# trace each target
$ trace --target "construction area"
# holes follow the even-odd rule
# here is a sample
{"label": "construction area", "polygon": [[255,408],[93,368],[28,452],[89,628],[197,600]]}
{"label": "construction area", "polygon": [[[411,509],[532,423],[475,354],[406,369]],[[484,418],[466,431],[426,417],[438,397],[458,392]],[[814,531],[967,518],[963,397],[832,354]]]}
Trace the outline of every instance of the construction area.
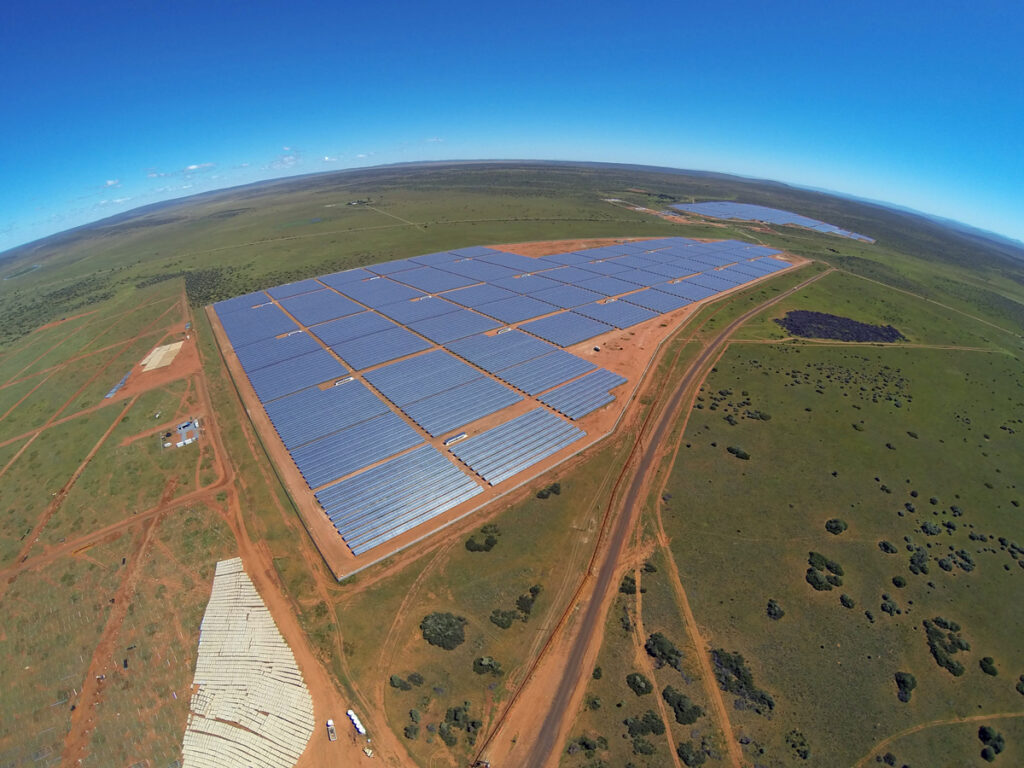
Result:
{"label": "construction area", "polygon": [[299,760],[314,729],[313,702],[291,651],[243,567],[240,557],[217,562],[210,599],[201,626],[190,710],[183,742],[182,756],[184,768],[223,768],[227,766],[248,766],[252,768],[290,768]]}
{"label": "construction area", "polygon": [[567,252],[523,255],[516,246],[467,248],[397,260],[300,281],[218,302],[211,316],[224,356],[248,409],[322,554],[340,579],[436,531],[583,450],[613,430],[625,402],[660,342],[699,305],[792,266],[774,249],[733,240],[705,242],[676,237],[628,241]]}

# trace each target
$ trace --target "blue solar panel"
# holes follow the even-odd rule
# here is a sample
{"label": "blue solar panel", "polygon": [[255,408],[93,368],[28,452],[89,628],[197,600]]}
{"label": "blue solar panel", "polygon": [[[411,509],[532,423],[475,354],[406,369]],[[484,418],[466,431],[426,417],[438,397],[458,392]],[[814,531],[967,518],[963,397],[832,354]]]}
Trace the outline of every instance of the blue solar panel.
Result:
{"label": "blue solar panel", "polygon": [[520,274],[525,273],[535,272],[559,266],[559,265],[541,258],[532,258],[510,253],[498,251],[494,251],[477,257],[482,260],[509,268]]}
{"label": "blue solar panel", "polygon": [[279,300],[316,290],[322,289],[323,285],[318,282],[314,279],[307,279],[300,281],[286,284],[267,289],[267,293],[274,298]]}
{"label": "blue solar panel", "polygon": [[313,387],[265,404],[265,410],[286,448],[292,450],[297,447],[389,411],[387,405],[375,395],[359,380],[351,380],[323,390]]}
{"label": "blue solar panel", "polygon": [[476,245],[478,246],[470,246],[453,250],[452,253],[461,258],[478,258],[505,253],[489,247]]}
{"label": "blue solar panel", "polygon": [[698,301],[717,294],[716,290],[699,285],[688,279],[680,281],[676,283],[671,283],[658,286],[658,290],[667,293],[686,299],[690,302]]}
{"label": "blue solar panel", "polygon": [[503,369],[550,352],[556,348],[549,344],[516,330],[490,336],[486,335],[477,335],[458,340],[447,345],[450,351],[489,372],[494,373]]}
{"label": "blue solar panel", "polygon": [[584,256],[590,261],[610,259],[625,255],[636,253],[636,250],[628,245],[620,244],[612,245],[580,250],[575,253]]}
{"label": "blue solar panel", "polygon": [[403,301],[378,307],[376,311],[402,324],[407,324],[430,317],[435,317],[459,310],[458,306],[450,303],[442,298],[427,295],[410,301]]}
{"label": "blue solar panel", "polygon": [[369,265],[366,269],[380,275],[389,275],[406,270],[413,269],[421,265],[408,259],[402,259]]}
{"label": "blue solar panel", "polygon": [[307,333],[301,331],[291,333],[281,338],[274,337],[241,347],[234,351],[246,372],[251,372],[266,366],[322,348],[319,343]]}
{"label": "blue solar panel", "polygon": [[400,408],[410,403],[482,376],[477,370],[443,350],[434,350],[421,355],[378,368],[365,374],[365,378],[386,397]]}
{"label": "blue solar panel", "polygon": [[707,265],[695,265],[691,262],[684,263],[657,263],[649,265],[644,271],[663,276],[661,280],[665,280],[684,277],[707,269]]}
{"label": "blue solar panel", "polygon": [[542,276],[565,283],[575,285],[581,281],[589,279],[594,276],[586,270],[572,266],[566,266],[555,269],[548,270],[542,273]]}
{"label": "blue solar panel", "polygon": [[297,330],[298,326],[275,304],[268,303],[260,307],[229,312],[218,316],[225,331],[236,349],[248,344]]}
{"label": "blue solar panel", "polygon": [[482,492],[482,488],[433,447],[424,446],[320,491],[316,495],[328,517],[354,554],[360,555],[443,513]]}
{"label": "blue solar panel", "polygon": [[471,285],[481,281],[475,278],[465,277],[436,267],[426,266],[421,266],[414,269],[395,274],[394,279],[429,293],[437,293]]}
{"label": "blue solar panel", "polygon": [[502,278],[491,282],[491,284],[500,287],[518,294],[528,294],[546,288],[556,287],[562,284],[558,281],[547,278],[540,275],[523,275],[515,278]]}
{"label": "blue solar panel", "polygon": [[744,284],[753,280],[760,276],[752,274],[748,271],[743,269],[737,265],[731,265],[718,270],[714,273],[717,277],[731,282],[735,285]]}
{"label": "blue solar panel", "polygon": [[344,377],[349,371],[343,366],[328,352],[320,348],[315,350],[247,373],[248,377],[259,400],[264,403],[314,385]]}
{"label": "blue solar panel", "polygon": [[421,265],[435,266],[450,262],[456,261],[462,257],[454,253],[446,251],[442,251],[413,257],[409,260]]}
{"label": "blue solar panel", "polygon": [[552,390],[539,398],[543,402],[571,419],[576,420],[600,408],[615,399],[610,390],[626,382],[626,379],[603,368],[588,375]]}
{"label": "blue solar panel", "polygon": [[403,406],[402,410],[433,437],[438,436],[510,406],[522,400],[519,394],[490,378],[479,377],[465,383]]}
{"label": "blue solar panel", "polygon": [[495,485],[523,471],[585,436],[583,431],[543,409],[537,409],[455,445],[449,450],[491,485]]}
{"label": "blue solar panel", "polygon": [[569,252],[567,253],[549,255],[545,256],[545,260],[556,264],[567,265],[579,265],[589,262],[593,257],[588,256],[583,253]]}
{"label": "blue solar panel", "polygon": [[659,313],[650,311],[628,302],[626,296],[624,299],[602,303],[589,304],[577,308],[575,312],[615,327],[621,329],[626,328],[659,316]]}
{"label": "blue solar panel", "polygon": [[570,311],[526,323],[522,329],[563,347],[577,343],[612,330],[611,326],[575,313]]}
{"label": "blue solar panel", "polygon": [[554,312],[559,311],[560,308],[553,305],[528,296],[521,296],[513,294],[511,298],[505,299],[477,306],[477,311],[495,318],[505,323],[515,323],[530,319]]}
{"label": "blue solar panel", "polygon": [[269,297],[264,291],[257,291],[218,302],[214,305],[217,314],[222,320],[226,314],[246,309],[251,309],[255,306],[265,304],[269,302]]}
{"label": "blue solar panel", "polygon": [[569,308],[592,302],[599,299],[604,298],[602,294],[572,285],[562,285],[557,287],[544,289],[531,294],[532,297],[562,308]]}
{"label": "blue solar panel", "polygon": [[618,279],[633,283],[639,286],[644,286],[649,287],[664,282],[667,277],[649,271],[637,269],[631,269],[619,273],[614,276]]}
{"label": "blue solar panel", "polygon": [[691,282],[695,284],[704,286],[718,292],[726,291],[736,286],[732,281],[718,277],[716,272],[706,272],[687,279],[685,282]]}
{"label": "blue solar panel", "polygon": [[362,306],[356,303],[332,290],[327,288],[284,299],[280,302],[283,308],[304,325],[309,326],[324,322],[333,319],[358,313],[364,311]]}
{"label": "blue solar panel", "polygon": [[438,265],[439,269],[479,281],[491,281],[502,278],[515,276],[518,272],[505,267],[487,262],[474,259],[464,259],[459,261]]}
{"label": "blue solar panel", "polygon": [[534,395],[559,384],[593,370],[596,366],[592,363],[562,350],[557,350],[540,357],[506,368],[495,375],[530,395]]}
{"label": "blue solar panel", "polygon": [[309,329],[326,344],[331,345],[397,327],[396,324],[373,312],[365,312],[358,314],[330,321]]}
{"label": "blue solar panel", "polygon": [[657,259],[650,258],[645,254],[634,254],[620,257],[616,259],[616,263],[623,265],[630,269],[643,269],[653,263],[659,263]]}
{"label": "blue solar panel", "polygon": [[374,277],[374,274],[364,269],[358,268],[321,276],[318,280],[323,283],[333,288],[339,289],[341,286],[363,281]]}
{"label": "blue solar panel", "polygon": [[693,301],[688,299],[652,288],[647,288],[623,298],[621,301],[633,304],[660,313],[666,313],[689,305]]}
{"label": "blue solar panel", "polygon": [[763,258],[748,262],[744,262],[744,267],[757,271],[761,274],[768,274],[792,266],[789,263],[770,258]]}
{"label": "blue solar panel", "polygon": [[485,332],[500,327],[500,324],[490,318],[466,309],[459,309],[454,312],[409,323],[409,328],[441,345],[459,338]]}
{"label": "blue solar panel", "polygon": [[[423,292],[402,284],[386,277],[377,277],[365,281],[349,283],[337,286],[337,290],[361,303],[371,307],[378,307],[424,296]],[[396,279],[412,271],[400,273],[395,274]]]}
{"label": "blue solar panel", "polygon": [[333,344],[330,347],[354,370],[359,370],[430,348],[431,344],[402,327],[395,327],[386,330]]}
{"label": "blue solar panel", "polygon": [[300,447],[290,453],[311,490],[415,446],[423,441],[419,434],[396,414],[390,411]]}
{"label": "blue solar panel", "polygon": [[632,268],[627,265],[620,263],[618,259],[608,259],[608,260],[592,262],[580,265],[580,269],[591,272],[597,275],[614,275]]}
{"label": "blue solar panel", "polygon": [[481,284],[445,293],[443,298],[466,307],[474,308],[486,303],[517,296],[517,294],[490,284]]}
{"label": "blue solar panel", "polygon": [[638,286],[634,283],[624,281],[608,275],[602,275],[581,281],[578,285],[579,287],[602,294],[606,296],[613,296],[637,290]]}

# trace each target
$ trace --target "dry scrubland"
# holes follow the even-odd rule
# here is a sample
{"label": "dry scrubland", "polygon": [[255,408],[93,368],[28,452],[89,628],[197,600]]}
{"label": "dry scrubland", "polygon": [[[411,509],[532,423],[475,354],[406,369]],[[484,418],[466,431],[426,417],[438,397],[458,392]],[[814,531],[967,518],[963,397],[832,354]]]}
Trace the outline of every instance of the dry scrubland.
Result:
{"label": "dry scrubland", "polygon": [[[389,169],[266,185],[155,208],[127,221],[87,229],[16,254],[0,270],[0,646],[6,674],[0,697],[0,764],[57,765],[64,752],[84,765],[173,764],[183,732],[194,649],[214,561],[238,553],[240,536],[257,542],[251,562],[281,585],[315,653],[371,729],[385,764],[463,765],[496,722],[575,588],[592,551],[610,487],[635,437],[634,425],[534,488],[338,585],[330,580],[241,407],[197,306],[261,287],[363,264],[467,245],[586,237],[675,235],[739,239],[772,245],[817,262],[700,312],[681,337],[702,329],[671,369],[662,365],[654,380],[673,381],[706,340],[748,309],[827,266],[836,271],[743,326],[677,428],[679,457],[668,458],[620,572],[625,579],[608,616],[598,664],[559,760],[570,768],[729,764],[726,737],[711,713],[716,681],[703,678],[698,658],[710,649],[741,653],[763,699],[725,696],[731,727],[750,765],[849,765],[891,751],[896,765],[983,765],[978,727],[992,726],[1006,743],[995,765],[1015,765],[1024,750],[1021,626],[1020,486],[1024,309],[1021,270],[998,258],[1000,248],[899,214],[772,185],[626,169],[471,165],[459,168]],[[669,202],[739,197],[749,202],[788,207],[878,238],[874,246],[789,229],[693,220],[674,222],[601,201],[610,196],[659,210]],[[908,340],[887,348],[787,341],[773,318],[804,308],[897,327]],[[193,317],[203,368],[105,401],[102,397],[142,355]],[[153,428],[208,408],[220,439],[169,453],[157,447]],[[952,655],[965,671],[954,677],[930,656],[924,620],[955,621],[968,649]],[[419,623],[434,611],[464,618],[464,641],[451,651],[426,643]],[[676,666],[659,663],[644,647],[657,632],[669,645],[681,655]],[[894,673],[911,673],[917,683],[907,703],[898,700]],[[679,586],[688,594],[698,626],[681,619]],[[657,387],[637,406],[640,416],[661,402]],[[636,694],[626,680],[643,674],[652,692]],[[532,493],[556,480],[561,493],[538,499]],[[490,535],[497,540],[488,552],[466,549]],[[983,657],[993,657],[996,677],[980,670]],[[824,528],[831,518],[847,524],[837,535]]]}

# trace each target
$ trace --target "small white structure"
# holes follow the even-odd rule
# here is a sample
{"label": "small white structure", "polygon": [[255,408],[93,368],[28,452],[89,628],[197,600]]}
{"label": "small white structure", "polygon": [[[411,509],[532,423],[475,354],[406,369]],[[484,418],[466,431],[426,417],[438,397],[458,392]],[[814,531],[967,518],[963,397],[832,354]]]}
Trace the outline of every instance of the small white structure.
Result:
{"label": "small white structure", "polygon": [[365,736],[366,734],[366,730],[356,713],[351,709],[347,710],[347,714],[355,729],[359,734]]}

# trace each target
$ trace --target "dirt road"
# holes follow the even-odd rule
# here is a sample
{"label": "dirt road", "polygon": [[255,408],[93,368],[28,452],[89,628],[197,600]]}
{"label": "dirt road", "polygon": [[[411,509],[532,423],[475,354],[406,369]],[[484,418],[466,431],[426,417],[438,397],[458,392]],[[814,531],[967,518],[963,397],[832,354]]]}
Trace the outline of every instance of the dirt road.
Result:
{"label": "dirt road", "polygon": [[[605,598],[613,586],[622,552],[642,503],[649,473],[656,466],[666,435],[670,433],[683,399],[708,362],[714,359],[735,330],[752,317],[824,276],[832,270],[819,274],[749,310],[727,326],[702,350],[679,381],[646,443],[621,506],[604,559],[598,570],[592,594],[576,631],[576,635],[564,665],[564,670],[558,692],[550,703],[547,716],[523,764],[530,768],[555,764],[564,733],[577,713],[572,703],[581,681],[585,679],[583,662],[590,654],[592,644],[599,644],[607,602]],[[732,765],[740,766],[739,753],[721,697],[715,707],[726,737]]]}

